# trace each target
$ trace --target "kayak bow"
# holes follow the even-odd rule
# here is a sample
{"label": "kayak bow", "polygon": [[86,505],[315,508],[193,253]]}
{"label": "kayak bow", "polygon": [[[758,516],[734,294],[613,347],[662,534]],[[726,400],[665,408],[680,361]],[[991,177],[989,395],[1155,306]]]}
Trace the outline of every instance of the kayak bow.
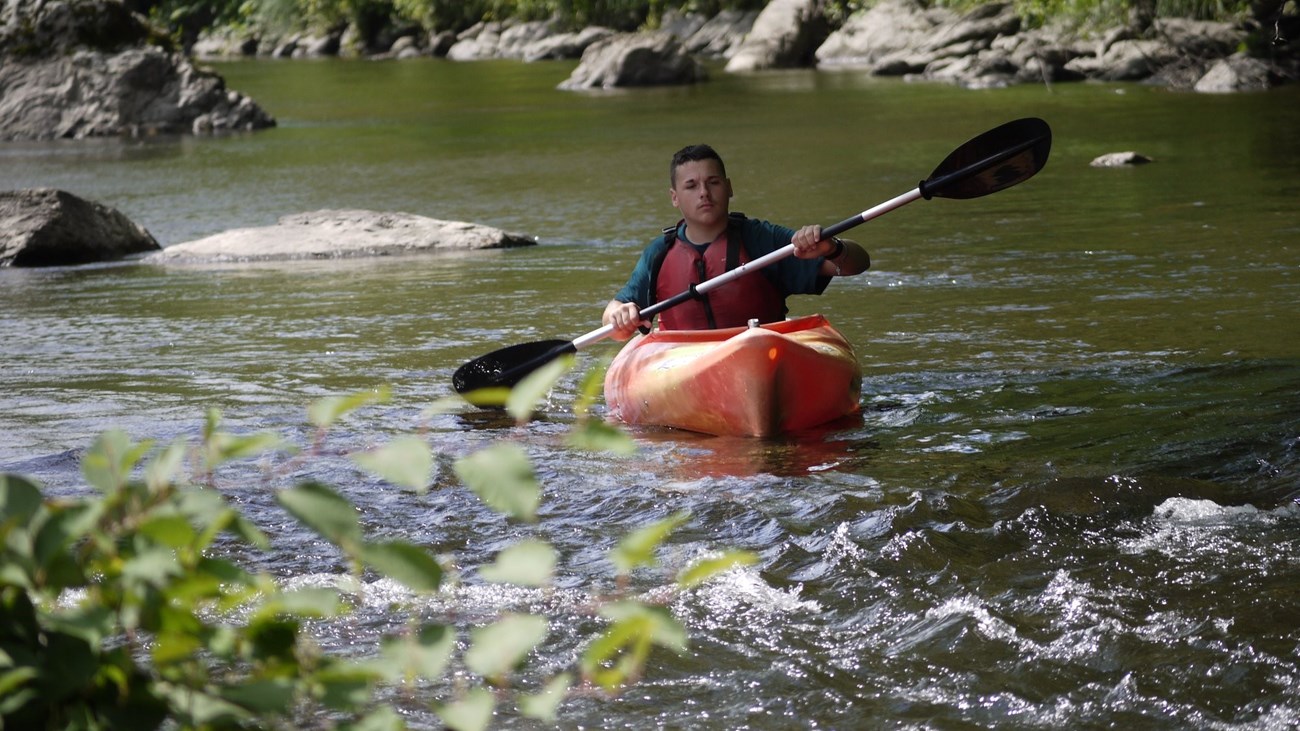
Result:
{"label": "kayak bow", "polygon": [[629,424],[667,426],[711,434],[767,437],[814,427],[858,411],[862,374],[851,344],[820,314],[765,325],[715,330],[662,330],[632,339],[617,356],[606,373],[605,394],[609,417]]}

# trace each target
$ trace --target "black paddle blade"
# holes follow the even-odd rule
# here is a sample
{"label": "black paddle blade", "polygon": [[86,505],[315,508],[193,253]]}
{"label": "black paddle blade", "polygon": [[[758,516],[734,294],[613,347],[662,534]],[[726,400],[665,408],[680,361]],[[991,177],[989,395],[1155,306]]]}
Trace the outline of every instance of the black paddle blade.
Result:
{"label": "black paddle blade", "polygon": [[977,136],[955,150],[935,169],[930,178],[919,185],[923,198],[939,197],[953,199],[967,199],[987,195],[1013,186],[1031,177],[1045,166],[1051,149],[1051,129],[1044,120],[1036,118],[1023,118],[1002,125]]}
{"label": "black paddle blade", "polygon": [[571,342],[562,340],[547,340],[520,344],[500,349],[478,358],[463,365],[455,371],[452,381],[457,393],[462,394],[488,388],[511,388],[531,372],[560,356],[574,350]]}

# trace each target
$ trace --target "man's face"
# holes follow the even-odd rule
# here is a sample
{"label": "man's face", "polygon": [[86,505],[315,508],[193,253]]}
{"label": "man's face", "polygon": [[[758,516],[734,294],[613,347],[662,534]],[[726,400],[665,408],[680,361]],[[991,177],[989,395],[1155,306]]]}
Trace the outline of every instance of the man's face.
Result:
{"label": "man's face", "polygon": [[723,176],[721,166],[715,159],[687,162],[677,167],[675,186],[669,190],[673,205],[680,210],[687,223],[703,226],[710,226],[726,220],[732,191],[730,181]]}

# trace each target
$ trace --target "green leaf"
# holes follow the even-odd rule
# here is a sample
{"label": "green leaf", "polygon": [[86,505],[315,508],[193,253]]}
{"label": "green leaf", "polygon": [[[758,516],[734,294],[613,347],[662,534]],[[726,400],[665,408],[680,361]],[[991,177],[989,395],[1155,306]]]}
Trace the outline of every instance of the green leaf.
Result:
{"label": "green leaf", "polygon": [[98,646],[118,631],[115,622],[115,617],[111,609],[99,604],[87,603],[69,612],[63,612],[49,615],[47,619],[49,629],[65,633],[82,639],[92,646]]}
{"label": "green leaf", "polygon": [[277,495],[278,502],[296,518],[323,537],[350,554],[354,553],[362,542],[362,533],[355,506],[326,486],[313,481],[303,483],[291,488],[280,491]]}
{"label": "green leaf", "polygon": [[[0,673],[0,699],[9,699],[23,686],[40,677],[40,672],[36,667],[24,666]],[[11,709],[6,705],[0,705],[0,712],[11,712],[22,706],[20,704]]]}
{"label": "green leaf", "polygon": [[384,638],[381,647],[380,657],[375,663],[382,676],[391,681],[411,682],[419,679],[435,681],[442,677],[455,649],[456,637],[454,630],[442,625],[426,624],[413,635]]}
{"label": "green leaf", "polygon": [[641,675],[653,643],[681,653],[687,649],[687,636],[684,627],[664,607],[651,607],[635,601],[622,601],[601,607],[600,614],[613,621],[603,634],[588,645],[580,661],[584,674],[602,687],[611,691]]}
{"label": "green leaf", "polygon": [[284,615],[308,618],[322,618],[334,616],[340,613],[342,606],[336,590],[325,588],[306,588],[281,592],[265,600],[256,614],[260,617],[272,617]]}
{"label": "green leaf", "polygon": [[248,586],[253,586],[252,576],[242,567],[228,559],[202,556],[194,569],[203,577],[210,577],[215,581],[221,584]]}
{"label": "green leaf", "polygon": [[[19,711],[29,704],[38,708],[42,705],[41,694],[29,688],[13,692],[7,692],[0,688],[0,717],[8,717],[12,714],[16,715]],[[6,678],[16,673],[27,674],[29,669],[25,669],[6,674]],[[22,680],[22,676],[15,679]],[[31,668],[32,673],[37,672]]]}
{"label": "green leaf", "polygon": [[418,592],[432,592],[438,590],[442,579],[442,569],[435,559],[424,548],[405,542],[364,543],[361,552],[361,557],[364,562],[382,574],[398,581],[407,587]]}
{"label": "green leaf", "polygon": [[242,514],[236,513],[233,519],[227,527],[231,532],[249,544],[262,550],[268,550],[270,546],[269,538],[254,524],[247,519]]}
{"label": "green leaf", "polygon": [[548,543],[537,539],[526,539],[499,552],[494,563],[481,568],[479,573],[485,579],[492,582],[539,587],[550,585],[557,560],[556,550]]}
{"label": "green leaf", "polygon": [[688,520],[690,516],[687,511],[681,511],[664,519],[640,528],[626,535],[611,553],[611,558],[620,574],[626,574],[638,567],[656,565],[654,552],[667,536]]}
{"label": "green leaf", "polygon": [[108,493],[117,491],[125,485],[134,467],[151,447],[152,443],[147,441],[140,444],[133,444],[127,434],[120,430],[113,429],[103,432],[97,439],[82,460],[82,471],[88,482],[102,492]]}
{"label": "green leaf", "polygon": [[[481,392],[473,392],[472,394],[460,395],[460,394],[441,397],[422,410],[421,415],[422,420],[445,414],[454,413],[465,411],[466,400]],[[493,403],[483,403],[482,406],[504,406],[505,400],[508,396],[508,389],[490,389],[499,392],[497,400]],[[475,400],[469,403],[477,403]]]}
{"label": "green leaf", "polygon": [[333,727],[338,731],[404,731],[406,726],[401,716],[390,707],[384,706],[373,711],[367,715],[355,721],[340,721]]}
{"label": "green leaf", "polygon": [[501,678],[518,666],[533,648],[546,637],[549,623],[545,617],[519,614],[507,614],[500,620],[491,625],[476,628],[471,631],[471,645],[464,655],[464,661],[471,670],[486,678]]}
{"label": "green leaf", "polygon": [[359,465],[391,483],[418,493],[425,493],[430,482],[434,463],[433,452],[424,440],[412,435],[407,435],[395,439],[379,449],[369,452],[352,455],[352,459]]}
{"label": "green leaf", "polygon": [[490,507],[508,516],[529,522],[536,521],[536,510],[540,502],[541,494],[531,463],[521,446],[511,443],[499,443],[460,459],[455,464],[455,471],[462,481]]}
{"label": "green leaf", "polygon": [[368,705],[372,699],[372,688],[380,676],[360,664],[350,664],[336,663],[312,676],[315,686],[314,690],[322,703],[329,708],[345,712],[353,712]]}
{"label": "green leaf", "polygon": [[609,452],[622,455],[636,454],[637,448],[632,438],[622,430],[604,421],[589,419],[577,425],[567,436],[566,441],[572,447],[586,451]]}
{"label": "green leaf", "polygon": [[0,522],[11,519],[20,526],[29,522],[43,506],[43,498],[40,490],[34,483],[18,475],[0,474]]}
{"label": "green leaf", "polygon": [[49,699],[69,698],[78,694],[87,686],[91,684],[98,669],[98,648],[93,648],[82,639],[58,633],[42,633],[41,659],[45,668],[40,689]]}
{"label": "green leaf", "polygon": [[244,652],[251,659],[272,665],[282,664],[288,667],[296,667],[301,624],[297,619],[284,617],[264,612],[260,612],[252,617],[244,631]]}
{"label": "green leaf", "polygon": [[511,389],[503,387],[494,387],[474,390],[461,395],[463,400],[473,405],[486,408],[491,407],[504,407],[510,397]]}
{"label": "green leaf", "polygon": [[184,516],[175,514],[167,515],[153,515],[139,526],[142,534],[156,542],[173,549],[179,548],[187,545],[195,538],[196,534],[189,522]]}
{"label": "green leaf", "polygon": [[624,684],[630,677],[638,674],[648,655],[650,646],[649,631],[645,621],[638,619],[630,619],[613,623],[584,650],[580,663],[584,675],[606,690],[613,690]]}
{"label": "green leaf", "polygon": [[159,588],[164,587],[170,577],[179,575],[182,570],[173,552],[169,549],[157,547],[142,551],[124,563],[122,569],[122,575],[124,579],[137,581]]}
{"label": "green leaf", "polygon": [[581,422],[586,420],[591,407],[603,394],[604,381],[607,370],[612,361],[616,351],[610,351],[599,359],[596,364],[587,370],[582,379],[573,409],[575,414]]}
{"label": "green leaf", "polygon": [[172,443],[150,461],[145,470],[145,482],[150,491],[156,494],[169,485],[173,483],[182,466],[186,452],[186,444],[181,439]]}
{"label": "green leaf", "polygon": [[172,502],[178,511],[186,516],[195,524],[201,526],[208,526],[222,519],[224,515],[229,509],[221,494],[215,490],[196,487],[186,487],[176,491],[172,498]]}
{"label": "green leaf", "polygon": [[361,407],[376,403],[386,403],[390,401],[391,392],[389,386],[381,386],[380,388],[359,392],[346,396],[339,396],[322,398],[311,405],[308,410],[308,416],[311,423],[317,427],[324,429],[331,426],[345,415]]}
{"label": "green leaf", "polygon": [[262,679],[260,680],[249,680],[237,685],[230,686],[220,689],[220,696],[226,700],[260,714],[285,714],[291,710],[296,691],[295,683],[288,679]]}
{"label": "green leaf", "polygon": [[157,635],[150,647],[151,656],[154,666],[161,668],[178,663],[193,657],[202,649],[202,645],[194,634],[182,632],[164,632]]}
{"label": "green leaf", "polygon": [[573,681],[572,675],[568,673],[562,673],[549,681],[539,693],[519,696],[519,706],[521,711],[525,716],[537,719],[549,724],[554,723],[559,706],[566,698]]}
{"label": "green leaf", "polygon": [[168,704],[182,727],[199,727],[232,728],[253,720],[255,716],[242,707],[218,697],[183,686],[157,683],[154,688],[168,699]]}
{"label": "green leaf", "polygon": [[220,410],[210,407],[205,416],[205,421],[202,433],[203,442],[209,441],[215,435],[221,424],[222,418]]}
{"label": "green leaf", "polygon": [[653,643],[679,653],[684,653],[688,650],[689,638],[685,628],[666,607],[648,605],[635,601],[618,601],[603,606],[599,611],[600,616],[613,620],[615,623],[632,622],[638,623],[644,631],[648,632],[649,638]]}
{"label": "green leaf", "polygon": [[283,438],[273,432],[262,432],[245,435],[237,435],[221,432],[212,435],[208,443],[206,468],[210,469],[229,461],[256,456],[265,452],[290,446]]}
{"label": "green leaf", "polygon": [[[46,583],[68,582],[63,585],[79,584],[82,576],[82,568],[69,548],[81,540],[92,530],[100,514],[83,502],[58,509],[40,524],[33,541],[34,557],[38,566],[47,573]],[[102,505],[102,501],[97,501],[97,505]]]}
{"label": "green leaf", "polygon": [[572,354],[556,358],[530,373],[515,385],[506,401],[506,411],[519,422],[528,421],[539,403],[567,371],[571,369],[576,359]]}
{"label": "green leaf", "polygon": [[485,731],[491,721],[496,702],[490,691],[481,687],[470,688],[462,698],[454,702],[440,706],[437,710],[444,723],[455,731]]}
{"label": "green leaf", "polygon": [[738,566],[752,565],[756,563],[759,558],[753,552],[734,550],[722,554],[697,560],[685,569],[679,576],[677,581],[679,586],[684,589],[688,589],[703,583]]}

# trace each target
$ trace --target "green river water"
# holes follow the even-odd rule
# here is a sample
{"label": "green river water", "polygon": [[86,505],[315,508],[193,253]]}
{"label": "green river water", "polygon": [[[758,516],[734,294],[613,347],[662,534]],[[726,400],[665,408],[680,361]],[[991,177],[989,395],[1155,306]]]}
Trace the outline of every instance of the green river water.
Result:
{"label": "green river water", "polygon": [[[278,129],[223,137],[7,144],[0,148],[0,187],[56,186],[120,209],[168,245],[323,207],[388,210],[485,223],[538,237],[538,247],[467,255],[164,267],[129,262],[43,270],[0,270],[0,470],[30,474],[58,495],[82,490],[77,460],[103,428],[161,441],[198,434],[206,408],[220,407],[231,430],[275,430],[306,444],[310,401],[389,383],[394,402],[359,412],[331,436],[323,457],[284,476],[253,464],[224,476],[221,488],[273,537],[273,551],[241,558],[289,583],[327,583],[344,571],[340,558],[284,517],[270,489],[309,476],[335,485],[360,507],[368,531],[413,540],[472,568],[518,537],[536,532],[561,550],[560,585],[551,593],[506,592],[468,576],[457,591],[398,610],[410,598],[386,581],[367,585],[357,613],[319,629],[325,647],[360,652],[415,612],[473,622],[516,607],[551,613],[554,631],[533,663],[545,675],[569,664],[589,629],[585,597],[613,581],[605,553],[624,532],[684,508],[694,517],[672,540],[671,563],[729,546],[756,551],[761,563],[680,598],[672,607],[693,638],[688,655],[655,654],[644,682],[615,699],[583,694],[562,706],[560,728],[1136,728],[1291,729],[1300,722],[1300,87],[1223,97],[1131,85],[1073,84],[978,91],[877,79],[849,71],[723,75],[695,87],[577,93],[556,91],[572,63],[252,62],[218,65],[231,87],[250,94],[280,120]],[[851,232],[873,254],[873,270],[791,303],[793,314],[825,313],[855,345],[865,370],[861,418],[794,439],[750,440],[636,429],[637,456],[584,454],[564,447],[577,376],[556,388],[539,419],[519,428],[477,411],[427,416],[458,365],[503,345],[589,332],[644,244],[675,217],[667,196],[667,158],[683,144],[709,141],[725,156],[736,193],[732,209],[787,224],[832,223],[914,188],[956,145],[994,125],[1026,115],[1047,119],[1055,134],[1049,165],[1028,183],[976,201],[918,201]],[[526,445],[546,490],[540,526],[507,525],[456,482],[450,460],[504,437]],[[343,454],[419,428],[442,455],[431,492],[416,496],[357,472]],[[1135,149],[1157,162],[1119,170],[1090,168],[1094,156]],[[437,727],[424,697],[397,700],[413,728]],[[587,366],[618,347],[605,342],[580,359]],[[503,710],[498,727],[535,728]],[[651,590],[667,580],[647,573],[636,587]]]}

